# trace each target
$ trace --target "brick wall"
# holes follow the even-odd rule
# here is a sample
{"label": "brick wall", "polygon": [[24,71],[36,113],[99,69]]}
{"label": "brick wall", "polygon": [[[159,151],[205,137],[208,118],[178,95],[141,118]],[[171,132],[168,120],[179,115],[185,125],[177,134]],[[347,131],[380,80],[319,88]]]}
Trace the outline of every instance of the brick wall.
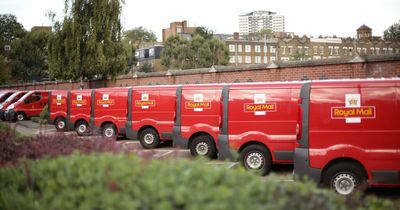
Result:
{"label": "brick wall", "polygon": [[217,66],[210,68],[183,70],[171,70],[164,72],[146,73],[138,73],[132,76],[122,76],[114,80],[101,80],[85,82],[50,82],[31,84],[22,84],[6,86],[1,86],[0,89],[11,89],[28,90],[41,89],[45,90],[58,89],[69,89],[109,87],[148,85],[185,84],[208,83],[258,82],[267,81],[289,81],[307,79],[317,80],[322,79],[370,78],[385,78],[400,77],[400,54],[393,54],[391,55],[373,55],[361,57],[359,56],[349,59],[334,59],[303,61],[279,62],[267,65],[256,65],[240,66],[236,67],[232,66]]}

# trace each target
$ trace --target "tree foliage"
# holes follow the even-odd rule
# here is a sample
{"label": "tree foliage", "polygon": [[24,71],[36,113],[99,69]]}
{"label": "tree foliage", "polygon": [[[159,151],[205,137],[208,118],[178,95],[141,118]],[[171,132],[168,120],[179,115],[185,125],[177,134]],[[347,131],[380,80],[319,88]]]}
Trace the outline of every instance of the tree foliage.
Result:
{"label": "tree foliage", "polygon": [[10,44],[17,38],[23,37],[24,36],[26,32],[23,27],[21,23],[17,22],[16,16],[11,14],[0,14],[0,52],[3,53],[4,51],[4,47],[2,47],[6,44]]}
{"label": "tree foliage", "polygon": [[226,65],[228,61],[228,50],[224,43],[220,40],[207,37],[200,34],[194,34],[191,41],[188,40],[180,36],[172,36],[168,38],[164,45],[164,48],[161,55],[162,64],[168,67],[183,69],[194,68],[210,67],[213,65]]}
{"label": "tree foliage", "polygon": [[199,35],[205,39],[212,39],[214,34],[214,31],[207,29],[209,28],[203,27],[197,27],[194,34],[193,33],[193,38],[195,35]]}
{"label": "tree foliage", "polygon": [[124,0],[65,0],[65,17],[62,23],[54,22],[54,29],[55,33],[49,43],[49,66],[52,77],[59,78],[76,80],[81,79],[90,79],[94,77],[105,78],[109,76],[114,77],[126,69],[126,54],[121,40],[122,34],[122,27],[120,22],[121,6]]}
{"label": "tree foliage", "polygon": [[135,49],[137,49],[144,44],[151,44],[156,42],[157,40],[157,38],[153,31],[149,30],[146,29],[140,26],[130,30],[124,32],[123,38],[124,42],[127,42],[131,44],[137,48]]}
{"label": "tree foliage", "polygon": [[0,56],[0,85],[7,84],[9,83],[11,79],[11,75],[9,71],[9,69],[5,60],[5,57],[1,55]]}
{"label": "tree foliage", "polygon": [[48,55],[47,47],[48,41],[51,35],[51,32],[42,32],[39,31],[35,32],[30,32],[22,38],[14,41],[12,45],[12,49],[10,57],[12,66],[11,67],[11,73],[13,77],[21,79],[25,81],[30,80],[40,80],[47,75],[48,71],[47,57]]}
{"label": "tree foliage", "polygon": [[395,23],[388,28],[384,31],[384,39],[390,41],[400,41],[400,21],[396,23]]}

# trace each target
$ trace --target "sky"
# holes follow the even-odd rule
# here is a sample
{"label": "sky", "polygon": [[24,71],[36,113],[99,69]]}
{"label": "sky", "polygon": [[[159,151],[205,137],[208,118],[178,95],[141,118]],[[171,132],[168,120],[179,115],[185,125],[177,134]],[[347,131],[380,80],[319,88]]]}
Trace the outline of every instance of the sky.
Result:
{"label": "sky", "polygon": [[[238,15],[260,10],[272,11],[285,17],[285,32],[292,32],[300,36],[304,35],[316,37],[320,35],[325,36],[352,37],[356,36],[356,29],[364,24],[370,27],[374,36],[382,36],[385,29],[395,23],[400,21],[400,0],[337,0],[333,1],[315,0],[231,0],[203,0],[199,1],[183,0],[157,0],[147,1],[125,0],[121,17],[121,21],[125,31],[140,26],[153,31],[160,42],[162,38],[162,28],[168,28],[171,22],[187,20],[189,26],[203,26],[218,33],[232,34],[239,31]],[[0,14],[15,14],[18,22],[22,23],[25,29],[29,30],[34,26],[45,26],[52,25],[46,15],[46,11],[52,11],[56,13],[58,18],[62,20],[64,4],[64,0],[0,0]]]}

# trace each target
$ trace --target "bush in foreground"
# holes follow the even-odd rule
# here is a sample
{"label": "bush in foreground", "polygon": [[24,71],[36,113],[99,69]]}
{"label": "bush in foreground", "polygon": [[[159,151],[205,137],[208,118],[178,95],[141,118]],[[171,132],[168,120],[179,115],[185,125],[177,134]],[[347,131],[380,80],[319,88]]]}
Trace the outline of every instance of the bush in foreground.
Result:
{"label": "bush in foreground", "polygon": [[201,161],[169,160],[148,162],[132,155],[93,154],[85,155],[75,153],[70,156],[62,156],[52,159],[43,159],[39,161],[26,160],[14,167],[9,166],[0,168],[0,209],[69,209],[73,210],[82,209],[119,209],[123,210],[134,209],[191,209],[195,210],[212,209],[286,210],[291,209],[353,209],[395,209],[391,202],[373,197],[362,198],[355,196],[347,199],[327,190],[319,189],[312,183],[303,183],[283,182],[273,175],[263,179],[247,172],[240,168],[228,170],[224,167],[209,165]]}

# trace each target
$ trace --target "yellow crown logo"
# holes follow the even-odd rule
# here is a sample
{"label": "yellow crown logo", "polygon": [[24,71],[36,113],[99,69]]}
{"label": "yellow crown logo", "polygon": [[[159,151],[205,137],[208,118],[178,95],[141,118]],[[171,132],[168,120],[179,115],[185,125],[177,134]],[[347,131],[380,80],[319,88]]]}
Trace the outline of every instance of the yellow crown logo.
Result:
{"label": "yellow crown logo", "polygon": [[352,105],[357,105],[358,104],[358,100],[356,98],[352,98],[349,100],[349,104]]}

